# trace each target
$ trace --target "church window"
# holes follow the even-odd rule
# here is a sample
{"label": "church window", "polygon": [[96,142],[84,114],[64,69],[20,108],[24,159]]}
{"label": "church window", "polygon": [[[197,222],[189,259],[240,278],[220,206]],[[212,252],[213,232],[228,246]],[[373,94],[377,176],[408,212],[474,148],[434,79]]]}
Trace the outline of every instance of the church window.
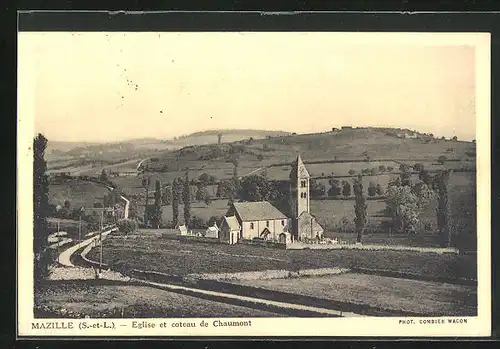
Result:
{"label": "church window", "polygon": [[254,223],[252,223],[254,222],[250,223],[250,229],[252,229],[253,231],[254,227]]}
{"label": "church window", "polygon": [[266,227],[269,227],[269,221],[266,221]]}
{"label": "church window", "polygon": [[301,187],[304,188],[306,187],[306,182],[307,181],[303,180],[301,182]]}
{"label": "church window", "polygon": [[284,226],[285,225],[284,220],[281,220],[281,225]]}

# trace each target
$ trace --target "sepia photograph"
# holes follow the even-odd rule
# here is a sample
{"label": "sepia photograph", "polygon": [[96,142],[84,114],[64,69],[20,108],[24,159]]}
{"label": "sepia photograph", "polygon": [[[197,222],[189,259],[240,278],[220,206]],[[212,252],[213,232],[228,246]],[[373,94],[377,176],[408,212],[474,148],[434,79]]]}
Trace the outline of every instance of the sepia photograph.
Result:
{"label": "sepia photograph", "polygon": [[489,331],[490,240],[489,215],[489,34],[274,32],[67,32],[19,32],[18,37],[19,91],[18,138],[19,222],[18,241],[18,315],[25,334],[40,335],[160,335],[313,335],[358,335],[481,334]]}

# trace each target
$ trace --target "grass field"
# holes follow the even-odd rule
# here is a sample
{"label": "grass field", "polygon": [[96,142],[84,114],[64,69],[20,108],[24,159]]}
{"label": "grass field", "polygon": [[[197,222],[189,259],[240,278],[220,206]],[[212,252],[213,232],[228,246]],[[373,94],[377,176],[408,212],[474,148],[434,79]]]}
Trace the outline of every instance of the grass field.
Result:
{"label": "grass field", "polygon": [[[325,268],[330,267],[380,269],[420,275],[440,277],[449,277],[476,278],[477,271],[476,256],[392,251],[318,250],[282,250],[262,247],[243,245],[231,245],[192,243],[182,243],[176,240],[165,239],[154,234],[144,234],[131,236],[117,236],[111,235],[104,241],[103,256],[105,262],[113,263],[124,262],[137,269],[150,270],[176,275],[182,275],[194,273],[224,273],[281,269],[293,271],[304,269]],[[98,258],[98,251],[94,249],[90,252],[89,257],[94,259]]]}
{"label": "grass field", "polygon": [[56,205],[64,205],[65,200],[69,200],[72,208],[83,206],[87,208],[92,208],[94,203],[99,202],[102,204],[104,196],[109,192],[107,188],[104,187],[91,182],[74,179],[75,180],[68,180],[61,184],[49,184],[49,203]]}
{"label": "grass field", "polygon": [[[201,218],[206,222],[212,216],[216,216],[220,217],[226,214],[228,210],[228,200],[214,200],[208,206],[202,202],[191,203],[191,215]],[[164,223],[167,224],[172,221],[172,205],[162,206],[162,218]],[[179,221],[184,223],[183,212],[184,205],[180,204],[179,207]]]}
{"label": "grass field", "polygon": [[477,316],[477,291],[475,287],[414,280],[400,279],[388,277],[347,273],[339,275],[290,279],[250,280],[234,281],[233,283],[278,291],[322,298],[334,301],[367,305],[396,312],[411,312],[429,316]]}
{"label": "grass field", "polygon": [[94,318],[127,318],[178,317],[182,318],[197,317],[274,317],[281,316],[274,313],[227,304],[217,302],[165,291],[150,287],[133,285],[112,285],[88,280],[84,282],[67,281],[59,282],[52,282],[41,286],[39,292],[35,293],[35,317],[54,317],[57,313],[60,317],[81,318],[87,316]]}

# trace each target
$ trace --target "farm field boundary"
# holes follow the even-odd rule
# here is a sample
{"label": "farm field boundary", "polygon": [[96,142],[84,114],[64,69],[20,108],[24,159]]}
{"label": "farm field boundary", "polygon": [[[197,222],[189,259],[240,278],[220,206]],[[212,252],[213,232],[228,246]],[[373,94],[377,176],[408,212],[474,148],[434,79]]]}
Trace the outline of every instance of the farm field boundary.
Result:
{"label": "farm field boundary", "polygon": [[431,276],[424,275],[411,273],[406,273],[394,271],[378,269],[356,268],[352,268],[351,271],[355,273],[361,274],[374,275],[388,277],[407,279],[425,281],[437,282],[469,286],[477,286],[477,279],[459,278],[451,278]]}
{"label": "farm field boundary", "polygon": [[444,248],[422,247],[417,247],[398,245],[388,245],[366,244],[309,244],[297,242],[285,245],[287,250],[314,249],[330,250],[337,249],[354,249],[376,251],[388,250],[393,251],[403,251],[421,253],[433,253],[442,254],[446,253],[455,254],[459,254],[459,250],[455,248]]}

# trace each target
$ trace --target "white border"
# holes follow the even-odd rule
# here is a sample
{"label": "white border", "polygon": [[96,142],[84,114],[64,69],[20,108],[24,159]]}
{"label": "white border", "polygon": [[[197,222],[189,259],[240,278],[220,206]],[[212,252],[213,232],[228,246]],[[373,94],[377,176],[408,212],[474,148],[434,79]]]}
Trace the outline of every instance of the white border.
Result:
{"label": "white border", "polygon": [[[138,319],[134,321],[148,321],[157,325],[154,329],[148,328],[136,331],[131,328],[133,319],[106,320],[107,324],[114,323],[115,329],[95,329],[79,330],[79,324],[88,320],[72,320],[75,330],[34,330],[31,325],[34,319],[33,312],[33,256],[32,242],[33,220],[32,190],[33,184],[33,156],[32,145],[34,134],[35,102],[35,83],[34,79],[36,67],[30,64],[26,56],[18,57],[18,163],[17,167],[18,219],[18,286],[18,336],[25,336],[227,336],[253,336],[257,337],[280,336],[350,336],[425,337],[432,336],[441,337],[490,336],[491,328],[491,285],[490,272],[491,268],[490,177],[490,33],[314,33],[314,35],[324,35],[335,36],[339,43],[379,45],[386,44],[424,44],[428,46],[457,45],[468,45],[476,47],[476,104],[477,190],[478,253],[478,317],[467,317],[467,324],[419,325],[419,318],[414,318],[416,325],[398,325],[399,318],[252,318],[252,327],[214,327],[187,329],[169,327],[165,328],[159,327],[162,322],[173,323],[177,319]],[[18,48],[24,47],[23,37],[34,33],[18,33]],[[259,33],[263,35],[299,35],[307,33]],[[194,321],[198,323],[204,320],[212,324],[213,319],[181,319],[185,322]],[[205,33],[202,35],[216,35],[221,33]],[[100,33],[87,33],[87,35],[97,35]],[[96,323],[104,320],[91,320]],[[124,323],[128,327],[119,327]],[[139,33],[157,35],[152,33]],[[229,35],[235,33],[223,33]]]}

